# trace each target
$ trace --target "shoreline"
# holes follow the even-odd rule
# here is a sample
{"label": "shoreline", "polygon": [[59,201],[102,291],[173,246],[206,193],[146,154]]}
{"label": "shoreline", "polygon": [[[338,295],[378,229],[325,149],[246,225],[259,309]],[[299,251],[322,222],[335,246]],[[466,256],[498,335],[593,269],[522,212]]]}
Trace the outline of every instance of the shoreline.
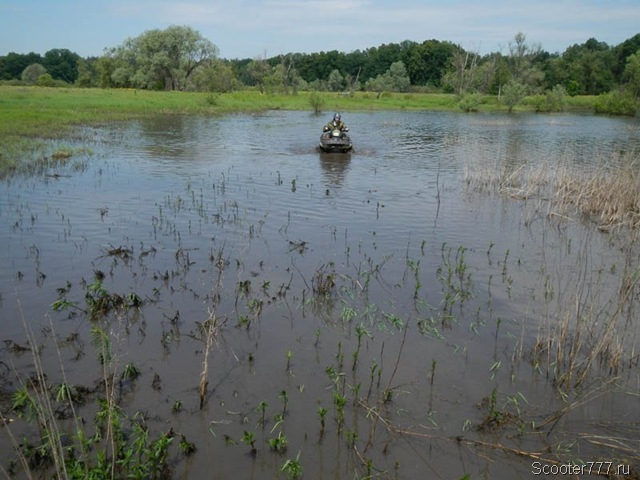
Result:
{"label": "shoreline", "polygon": [[[473,112],[464,112],[460,105],[460,97],[454,94],[430,93],[397,93],[355,92],[351,94],[327,92],[300,92],[288,94],[264,94],[254,90],[246,90],[224,93],[137,90],[133,89],[103,89],[8,86],[0,86],[0,178],[16,172],[39,171],[33,162],[41,161],[49,154],[46,140],[65,139],[73,128],[80,126],[94,126],[162,115],[201,115],[208,116],[281,110],[309,111],[319,113],[337,110],[346,112],[363,111],[445,111],[463,114],[484,113],[506,113],[509,109],[499,103],[497,96],[482,95],[475,96],[474,101],[477,105]],[[566,113],[593,113],[596,97],[568,97]],[[525,101],[513,113],[536,113],[535,102]]]}

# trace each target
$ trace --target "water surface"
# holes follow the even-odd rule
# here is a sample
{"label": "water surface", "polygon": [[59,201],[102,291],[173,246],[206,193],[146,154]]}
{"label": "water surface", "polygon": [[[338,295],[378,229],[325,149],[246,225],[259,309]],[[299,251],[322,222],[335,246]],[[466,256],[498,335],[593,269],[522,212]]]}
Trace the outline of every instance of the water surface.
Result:
{"label": "water surface", "polygon": [[[83,170],[52,169],[46,176],[11,178],[0,186],[0,272],[2,339],[1,361],[29,375],[33,358],[10,347],[25,344],[25,322],[41,340],[49,380],[60,383],[60,361],[71,384],[90,384],[101,377],[101,367],[87,334],[95,322],[77,308],[55,311],[52,304],[62,298],[86,310],[86,294],[99,277],[105,290],[123,297],[135,292],[144,306],[100,321],[113,337],[121,365],[132,361],[142,374],[121,392],[123,408],[131,414],[142,410],[157,432],[173,428],[195,443],[199,451],[187,460],[175,453],[177,478],[286,478],[280,467],[299,452],[305,478],[349,479],[375,473],[383,478],[530,478],[532,458],[514,453],[550,451],[557,461],[619,459],[621,451],[599,445],[595,435],[621,435],[634,446],[640,436],[620,430],[639,421],[637,405],[638,362],[626,357],[613,385],[610,371],[595,369],[580,388],[559,394],[551,366],[539,363],[536,346],[577,304],[582,317],[604,319],[618,311],[616,300],[625,266],[637,269],[637,256],[618,235],[599,233],[589,224],[550,217],[545,199],[517,200],[467,189],[463,180],[469,164],[488,171],[540,164],[585,169],[613,165],[634,154],[640,142],[638,121],[567,115],[473,115],[411,112],[345,113],[355,150],[345,155],[320,154],[315,148],[324,119],[304,112],[275,112],[214,118],[172,116],[83,131],[79,145],[93,149]],[[205,346],[198,325],[215,316],[219,327],[210,353],[209,386],[204,409],[199,408],[198,390]],[[637,323],[632,306],[625,306],[626,330],[618,332],[632,347],[636,345]],[[289,438],[285,454],[270,451],[268,440],[280,432]],[[254,458],[241,440],[244,431],[256,432],[258,453]],[[539,431],[534,428],[574,401],[582,403]],[[504,414],[504,425],[482,424],[491,409]],[[9,368],[2,378],[5,393],[17,387]],[[52,339],[67,339],[76,332],[83,341],[62,343],[59,354]],[[342,424],[335,401],[336,394],[347,398]],[[325,431],[321,434],[318,407],[327,408]],[[259,402],[267,402],[266,425],[260,425]],[[177,399],[185,406],[178,414],[171,411]]]}

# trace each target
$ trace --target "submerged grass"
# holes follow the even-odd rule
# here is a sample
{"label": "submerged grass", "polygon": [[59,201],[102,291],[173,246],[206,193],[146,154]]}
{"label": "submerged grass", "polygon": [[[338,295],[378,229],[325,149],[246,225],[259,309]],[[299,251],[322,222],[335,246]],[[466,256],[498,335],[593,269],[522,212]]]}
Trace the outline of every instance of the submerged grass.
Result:
{"label": "submerged grass", "polygon": [[[117,325],[107,332],[108,325],[95,324],[94,330],[101,340],[95,344],[101,360],[102,372],[93,389],[69,383],[52,322],[50,321],[53,342],[57,353],[63,383],[57,386],[49,380],[50,371],[41,354],[43,347],[36,339],[30,324],[23,317],[23,323],[29,342],[35,373],[27,378],[15,372],[21,386],[13,394],[13,405],[6,413],[0,408],[0,425],[10,439],[15,458],[10,461],[7,469],[0,468],[5,477],[80,479],[134,478],[171,479],[172,470],[169,464],[169,450],[176,433],[172,429],[158,433],[152,432],[145,413],[138,412],[132,416],[127,415],[122,405],[122,393],[124,381],[133,382],[140,374],[139,368],[129,362],[120,370],[120,346],[127,319],[119,313],[116,317]],[[87,402],[95,405],[93,423],[87,422],[81,411]],[[178,447],[184,455],[189,455],[196,448],[180,434],[182,439]],[[24,425],[33,427],[27,435],[23,432]],[[13,433],[14,428],[21,433]]]}

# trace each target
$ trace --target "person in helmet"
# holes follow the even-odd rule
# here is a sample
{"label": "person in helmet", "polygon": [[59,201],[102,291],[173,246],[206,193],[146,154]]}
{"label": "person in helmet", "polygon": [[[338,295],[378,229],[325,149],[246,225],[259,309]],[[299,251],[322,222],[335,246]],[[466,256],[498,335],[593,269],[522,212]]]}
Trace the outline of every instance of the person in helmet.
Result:
{"label": "person in helmet", "polygon": [[335,129],[339,129],[341,133],[348,132],[348,128],[345,123],[341,119],[341,114],[336,112],[333,116],[332,120],[323,127],[323,132],[330,132]]}

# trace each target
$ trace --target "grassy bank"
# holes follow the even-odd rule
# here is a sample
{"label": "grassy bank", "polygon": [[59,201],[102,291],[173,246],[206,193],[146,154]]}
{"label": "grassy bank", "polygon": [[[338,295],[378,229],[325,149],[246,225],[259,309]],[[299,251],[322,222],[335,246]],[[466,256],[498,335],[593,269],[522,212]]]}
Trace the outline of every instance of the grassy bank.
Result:
{"label": "grassy bank", "polygon": [[[301,92],[295,95],[264,94],[254,91],[243,91],[224,94],[216,94],[197,92],[160,92],[124,89],[95,89],[0,86],[0,137],[23,136],[52,137],[57,136],[69,126],[127,120],[155,114],[203,114],[207,115],[277,109],[292,110],[310,110],[309,92]],[[450,94],[403,94],[358,92],[351,96],[333,93],[320,93],[322,108],[326,110],[386,110],[391,109],[460,111],[457,96]],[[482,97],[479,109],[483,111],[507,111],[494,96]],[[587,97],[576,97],[571,99],[570,108],[587,108],[593,101]]]}
{"label": "grassy bank", "polygon": [[[49,155],[35,139],[64,138],[72,127],[80,125],[96,125],[164,114],[218,115],[229,113],[262,111],[278,109],[285,110],[313,110],[310,92],[301,92],[295,95],[265,94],[250,90],[223,94],[196,92],[160,92],[120,89],[105,90],[101,89],[59,88],[0,86],[0,175],[22,168],[25,164],[33,164],[34,158]],[[358,92],[351,96],[337,93],[317,93],[319,109],[323,111],[412,110],[461,111],[458,97],[450,94],[382,93]],[[506,111],[495,96],[483,96],[478,99],[478,111]],[[593,97],[570,98],[569,109],[587,109],[593,102]],[[526,111],[534,109],[525,103],[521,108]]]}

